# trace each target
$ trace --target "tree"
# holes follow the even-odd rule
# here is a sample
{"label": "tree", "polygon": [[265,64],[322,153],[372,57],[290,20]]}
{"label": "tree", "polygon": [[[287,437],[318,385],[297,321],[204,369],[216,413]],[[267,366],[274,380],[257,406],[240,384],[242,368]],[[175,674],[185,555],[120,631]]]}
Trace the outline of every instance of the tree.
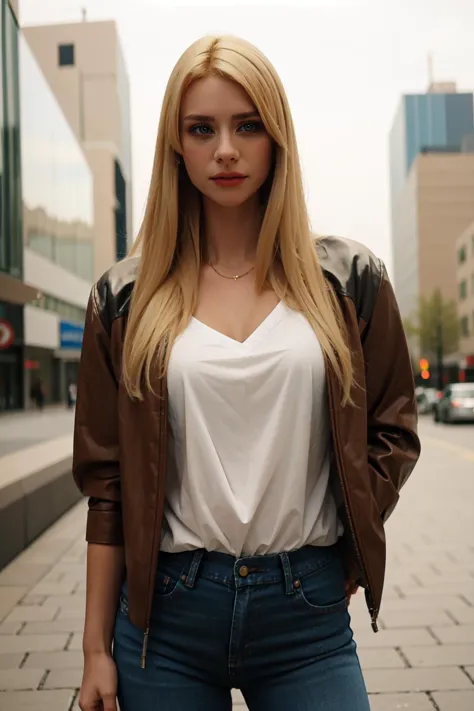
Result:
{"label": "tree", "polygon": [[407,337],[411,339],[417,338],[420,351],[424,357],[435,359],[437,365],[438,389],[443,389],[443,364],[444,356],[457,352],[459,347],[460,331],[460,326],[456,301],[444,299],[439,289],[433,292],[431,296],[424,296],[420,297],[418,310],[404,322]]}

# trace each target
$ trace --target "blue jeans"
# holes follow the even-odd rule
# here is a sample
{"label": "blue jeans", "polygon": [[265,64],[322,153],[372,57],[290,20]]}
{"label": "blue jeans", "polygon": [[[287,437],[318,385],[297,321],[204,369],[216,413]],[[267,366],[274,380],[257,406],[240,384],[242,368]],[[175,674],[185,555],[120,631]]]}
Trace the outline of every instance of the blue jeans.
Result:
{"label": "blue jeans", "polygon": [[229,555],[202,551],[160,555],[153,605],[146,669],[141,668],[143,633],[130,623],[127,613],[127,592],[125,583],[115,625],[114,653],[118,674],[118,695],[121,711],[228,711],[232,709],[231,688],[240,688],[250,711],[369,711],[368,698],[352,634],[345,596],[344,574],[337,548],[305,547],[296,552],[236,559]]}

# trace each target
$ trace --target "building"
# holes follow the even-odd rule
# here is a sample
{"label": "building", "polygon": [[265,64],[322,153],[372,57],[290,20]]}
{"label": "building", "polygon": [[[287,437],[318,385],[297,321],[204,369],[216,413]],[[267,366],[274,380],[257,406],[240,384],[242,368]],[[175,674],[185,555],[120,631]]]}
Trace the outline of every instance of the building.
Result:
{"label": "building", "polygon": [[79,23],[29,27],[23,28],[24,34],[76,137],[80,141],[94,176],[94,206],[96,233],[94,248],[94,278],[98,278],[117,260],[124,256],[132,239],[132,186],[129,83],[116,25],[114,21],[92,22],[83,21]]}
{"label": "building", "polygon": [[47,403],[64,402],[69,381],[76,381],[87,302],[94,276],[94,188],[92,171],[79,143],[47,81],[43,75],[25,38],[20,34],[19,45],[21,176],[24,279],[36,289],[38,297],[24,308],[23,320],[24,326],[23,360],[24,402],[28,404],[31,386],[38,377],[42,380]]}
{"label": "building", "polygon": [[458,309],[461,327],[460,352],[461,368],[470,375],[470,380],[474,380],[474,220],[459,237],[456,244],[458,296]]}
{"label": "building", "polygon": [[18,75],[18,27],[16,15],[7,0],[0,0],[0,95],[0,122],[2,139],[0,143],[0,411],[22,407],[24,396],[23,365],[24,332],[23,321],[23,305],[36,297],[38,291],[27,283],[23,270],[21,193],[20,180],[21,171],[19,146],[20,142],[20,117]]}
{"label": "building", "polygon": [[440,288],[445,298],[457,298],[455,243],[459,235],[474,218],[474,154],[468,150],[474,129],[473,93],[456,93],[455,84],[432,84],[429,93],[403,96],[390,133],[390,174],[392,241],[395,289],[403,318],[416,311],[420,295],[430,295],[435,288]]}

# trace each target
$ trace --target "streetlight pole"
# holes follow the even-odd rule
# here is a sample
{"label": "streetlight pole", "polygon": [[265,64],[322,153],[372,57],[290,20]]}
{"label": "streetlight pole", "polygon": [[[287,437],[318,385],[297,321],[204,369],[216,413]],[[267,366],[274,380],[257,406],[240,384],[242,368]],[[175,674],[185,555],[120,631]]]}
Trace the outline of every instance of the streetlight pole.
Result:
{"label": "streetlight pole", "polygon": [[443,361],[444,357],[443,338],[442,318],[440,312],[438,312],[437,324],[436,329],[436,350],[438,391],[442,391],[444,387],[444,375],[443,368],[444,370]]}

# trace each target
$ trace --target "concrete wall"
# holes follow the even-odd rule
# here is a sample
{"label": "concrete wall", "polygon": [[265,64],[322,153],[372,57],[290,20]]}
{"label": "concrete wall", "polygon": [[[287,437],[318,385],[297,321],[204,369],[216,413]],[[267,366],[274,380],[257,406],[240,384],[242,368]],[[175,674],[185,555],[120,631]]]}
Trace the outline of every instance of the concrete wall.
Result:
{"label": "concrete wall", "polygon": [[458,285],[456,251],[456,244],[459,236],[474,220],[474,154],[429,154],[419,156],[414,167],[417,173],[417,194],[419,263],[419,282],[420,294],[431,294],[435,288],[440,288],[444,298],[457,300],[458,294]]}
{"label": "concrete wall", "polygon": [[465,247],[466,261],[461,264],[458,260],[457,269],[457,280],[458,286],[464,279],[467,283],[467,299],[461,300],[458,292],[458,310],[460,318],[467,317],[469,328],[469,336],[466,338],[461,337],[460,346],[460,355],[465,357],[469,355],[474,356],[474,220],[459,237],[456,244],[456,257],[458,257],[461,247]]}
{"label": "concrete wall", "polygon": [[26,282],[37,289],[66,302],[82,308],[86,307],[92,285],[68,271],[28,248],[24,248],[24,277]]}

